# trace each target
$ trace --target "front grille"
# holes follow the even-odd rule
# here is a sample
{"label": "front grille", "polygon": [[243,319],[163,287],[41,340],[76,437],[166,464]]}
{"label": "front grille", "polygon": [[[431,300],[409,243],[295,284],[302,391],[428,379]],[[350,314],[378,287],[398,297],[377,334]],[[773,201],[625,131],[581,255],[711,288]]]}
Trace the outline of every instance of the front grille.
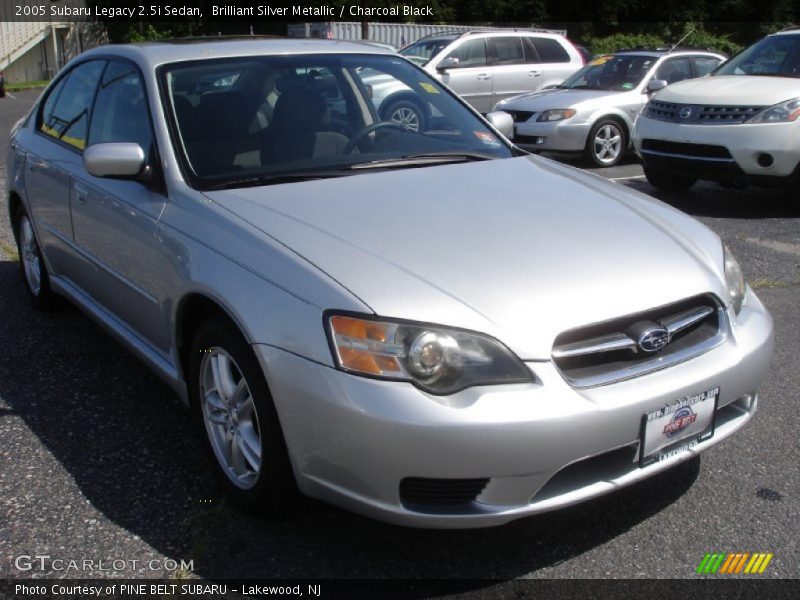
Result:
{"label": "front grille", "polygon": [[403,479],[400,483],[400,498],[404,505],[416,505],[417,508],[427,506],[455,506],[467,504],[475,500],[489,482],[489,478],[469,479],[441,479],[410,477]]}
{"label": "front grille", "polygon": [[646,110],[646,116],[653,119],[665,121],[673,121],[676,119],[678,107],[679,105],[675,103],[665,102],[655,100],[651,100],[647,105]]}
{"label": "front grille", "polygon": [[[552,353],[553,359],[560,372],[572,386],[582,388],[603,385],[643,375],[688,360],[717,346],[725,340],[725,313],[720,303],[712,295],[703,295],[650,310],[564,332],[556,338]],[[641,342],[647,331],[662,331],[662,340],[669,341],[663,347]],[[649,345],[649,351],[643,349]]]}
{"label": "front grille", "polygon": [[645,116],[657,120],[687,124],[718,125],[743,123],[750,117],[765,108],[764,106],[735,106],[719,105],[685,104],[661,101],[653,99],[646,105]]}
{"label": "front grille", "polygon": [[642,152],[649,150],[669,154],[700,158],[727,159],[732,160],[732,156],[727,148],[723,146],[702,144],[674,142],[670,141],[651,139],[644,139],[642,142]]}
{"label": "front grille", "polygon": [[536,112],[529,111],[507,110],[503,110],[512,116],[514,122],[517,123],[525,122],[531,118]]}

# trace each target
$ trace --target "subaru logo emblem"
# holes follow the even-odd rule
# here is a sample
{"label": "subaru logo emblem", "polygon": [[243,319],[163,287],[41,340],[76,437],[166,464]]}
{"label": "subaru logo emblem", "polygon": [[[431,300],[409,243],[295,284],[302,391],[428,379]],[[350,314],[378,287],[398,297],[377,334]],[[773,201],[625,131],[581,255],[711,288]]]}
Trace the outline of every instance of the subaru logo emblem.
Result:
{"label": "subaru logo emblem", "polygon": [[684,106],[686,107],[681,108],[678,114],[681,119],[685,119],[689,118],[692,114],[692,108],[688,106]]}
{"label": "subaru logo emblem", "polygon": [[664,348],[670,341],[670,335],[667,329],[659,327],[653,327],[645,330],[639,337],[637,341],[638,347],[645,352],[655,352]]}

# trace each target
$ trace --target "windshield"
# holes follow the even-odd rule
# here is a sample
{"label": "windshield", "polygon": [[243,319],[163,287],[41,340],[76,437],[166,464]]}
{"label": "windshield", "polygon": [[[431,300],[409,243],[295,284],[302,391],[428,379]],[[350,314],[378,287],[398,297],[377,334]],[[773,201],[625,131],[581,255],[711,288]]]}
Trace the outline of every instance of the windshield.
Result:
{"label": "windshield", "polygon": [[800,34],[796,35],[780,35],[768,37],[741,52],[718,68],[712,75],[751,75],[789,77],[800,78]]}
{"label": "windshield", "polygon": [[642,55],[626,55],[604,55],[594,59],[563,82],[558,88],[579,89],[588,89],[612,91],[627,91],[635,88],[640,84],[656,61],[657,57]]}
{"label": "windshield", "polygon": [[247,57],[198,61],[169,65],[162,69],[160,80],[175,127],[175,141],[191,185],[203,189],[353,174],[365,168],[397,168],[466,160],[479,160],[512,156],[511,148],[428,74],[398,56],[325,54],[321,55]]}
{"label": "windshield", "polygon": [[451,43],[454,38],[438,38],[418,41],[407,46],[399,51],[400,54],[416,62],[423,64],[441,52],[445,47]]}

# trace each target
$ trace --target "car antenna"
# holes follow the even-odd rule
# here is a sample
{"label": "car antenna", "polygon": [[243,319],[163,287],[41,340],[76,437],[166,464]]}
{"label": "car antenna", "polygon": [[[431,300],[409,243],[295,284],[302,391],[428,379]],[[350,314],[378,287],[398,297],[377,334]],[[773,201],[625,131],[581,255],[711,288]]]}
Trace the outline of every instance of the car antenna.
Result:
{"label": "car antenna", "polygon": [[693,27],[690,31],[683,36],[680,40],[669,49],[669,52],[671,52],[677,47],[696,30],[696,27]]}

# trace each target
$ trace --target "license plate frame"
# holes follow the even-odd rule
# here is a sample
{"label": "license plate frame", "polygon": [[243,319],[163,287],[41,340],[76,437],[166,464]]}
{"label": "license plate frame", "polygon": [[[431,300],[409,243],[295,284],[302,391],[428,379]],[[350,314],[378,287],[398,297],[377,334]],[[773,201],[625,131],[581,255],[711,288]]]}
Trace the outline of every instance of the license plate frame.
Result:
{"label": "license plate frame", "polygon": [[717,409],[720,396],[720,386],[699,393],[681,397],[655,410],[644,413],[641,420],[639,464],[642,468],[666,459],[677,453],[684,451],[714,436]]}

